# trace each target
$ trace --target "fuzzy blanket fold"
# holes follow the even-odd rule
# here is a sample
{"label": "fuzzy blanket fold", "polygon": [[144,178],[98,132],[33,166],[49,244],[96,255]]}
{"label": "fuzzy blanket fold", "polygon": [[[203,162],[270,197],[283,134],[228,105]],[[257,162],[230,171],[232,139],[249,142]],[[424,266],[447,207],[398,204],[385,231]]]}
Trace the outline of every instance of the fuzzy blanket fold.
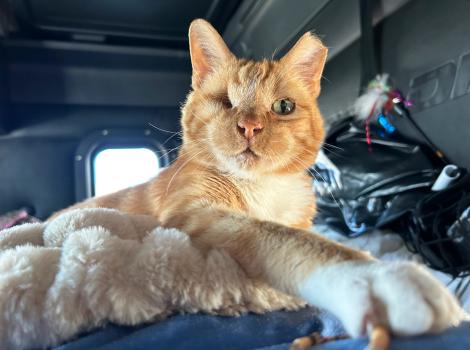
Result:
{"label": "fuzzy blanket fold", "polygon": [[279,292],[261,283],[248,279],[240,267],[224,250],[212,250],[204,254],[194,247],[186,234],[174,229],[163,229],[153,217],[125,214],[111,209],[81,209],[65,213],[51,222],[27,224],[0,231],[0,349],[15,349],[44,348],[56,345],[75,336],[81,332],[95,328],[109,321],[124,325],[132,325],[164,318],[176,312],[236,315],[249,311],[259,313],[280,309],[294,310],[304,306],[303,302]]}

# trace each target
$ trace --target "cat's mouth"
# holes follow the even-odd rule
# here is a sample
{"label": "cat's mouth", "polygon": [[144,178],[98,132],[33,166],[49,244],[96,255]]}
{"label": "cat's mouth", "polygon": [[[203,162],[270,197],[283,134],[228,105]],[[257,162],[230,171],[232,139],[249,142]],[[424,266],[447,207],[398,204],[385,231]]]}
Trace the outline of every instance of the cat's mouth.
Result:
{"label": "cat's mouth", "polygon": [[258,155],[249,147],[247,147],[244,151],[239,154],[242,155],[246,157],[258,157]]}
{"label": "cat's mouth", "polygon": [[259,159],[259,155],[258,155],[249,147],[248,146],[245,150],[235,156],[236,160],[245,165],[251,165]]}

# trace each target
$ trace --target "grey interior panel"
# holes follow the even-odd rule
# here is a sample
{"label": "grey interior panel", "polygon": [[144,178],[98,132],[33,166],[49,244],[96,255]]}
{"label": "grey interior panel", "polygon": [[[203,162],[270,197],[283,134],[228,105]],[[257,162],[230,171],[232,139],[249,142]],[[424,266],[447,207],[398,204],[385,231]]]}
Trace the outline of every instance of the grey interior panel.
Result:
{"label": "grey interior panel", "polygon": [[6,132],[5,121],[5,117],[6,111],[5,111],[7,100],[7,84],[6,75],[7,77],[6,62],[4,48],[0,45],[0,135]]}
{"label": "grey interior panel", "polygon": [[76,141],[72,139],[54,138],[32,138],[28,137],[14,138],[2,137],[0,141],[0,162],[2,169],[0,188],[0,209],[2,213],[20,208],[28,208],[34,214],[43,219],[50,215],[54,211],[72,203],[74,196],[73,155],[75,151]]}
{"label": "grey interior panel", "polygon": [[306,24],[322,10],[322,9],[330,0],[306,1],[297,1],[294,3],[291,1],[258,1],[254,0],[244,2],[232,19],[225,32],[224,37],[234,53],[240,56],[258,59],[264,57],[272,57],[273,53],[277,53],[283,50],[290,40],[292,35],[298,34]]}
{"label": "grey interior panel", "polygon": [[[246,0],[242,4],[229,23],[224,33],[224,38],[237,55],[253,58],[272,57],[273,53],[278,57],[289,49],[302,33],[312,31],[321,37],[329,49],[329,59],[334,57],[360,37],[359,14],[359,1],[351,0],[298,0],[294,2],[289,0],[278,0],[268,1]],[[377,0],[377,5],[374,14],[374,24],[391,15],[410,0]]]}
{"label": "grey interior panel", "polygon": [[4,43],[8,62],[7,71],[9,83],[9,98],[12,103],[32,103],[98,105],[147,106],[178,106],[186,95],[190,81],[190,66],[188,52],[179,50],[145,49],[136,50],[117,46],[103,46],[95,44],[46,42],[34,43],[30,41],[9,40]]}
{"label": "grey interior panel", "polygon": [[195,18],[205,18],[213,23],[216,28],[222,31],[225,27],[227,20],[237,8],[241,0],[201,0],[189,2],[185,0],[159,0],[119,1],[111,0],[89,1],[85,3],[81,0],[11,0],[13,9],[20,22],[22,30],[31,32],[40,37],[73,38],[77,40],[104,42],[125,42],[131,44],[142,42],[149,44],[175,48],[185,48],[187,44],[187,29],[191,20]]}

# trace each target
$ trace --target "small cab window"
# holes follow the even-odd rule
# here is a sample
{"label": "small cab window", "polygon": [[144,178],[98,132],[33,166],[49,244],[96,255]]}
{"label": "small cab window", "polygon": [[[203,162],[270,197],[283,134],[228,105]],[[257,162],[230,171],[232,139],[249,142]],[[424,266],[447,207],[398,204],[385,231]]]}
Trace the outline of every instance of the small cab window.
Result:
{"label": "small cab window", "polygon": [[98,196],[107,194],[129,187],[143,183],[147,181],[159,173],[160,167],[159,159],[156,153],[150,148],[108,148],[100,150],[94,157],[92,163],[93,171],[93,193]]}

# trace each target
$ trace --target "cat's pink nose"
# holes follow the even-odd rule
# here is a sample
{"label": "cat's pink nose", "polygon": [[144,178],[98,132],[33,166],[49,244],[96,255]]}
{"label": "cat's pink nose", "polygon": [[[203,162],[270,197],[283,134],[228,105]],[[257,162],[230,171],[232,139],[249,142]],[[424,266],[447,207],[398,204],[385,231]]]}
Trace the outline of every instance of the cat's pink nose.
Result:
{"label": "cat's pink nose", "polygon": [[245,137],[248,141],[252,139],[255,135],[261,132],[263,128],[263,126],[259,121],[249,120],[240,120],[242,121],[238,121],[237,126],[239,133]]}

